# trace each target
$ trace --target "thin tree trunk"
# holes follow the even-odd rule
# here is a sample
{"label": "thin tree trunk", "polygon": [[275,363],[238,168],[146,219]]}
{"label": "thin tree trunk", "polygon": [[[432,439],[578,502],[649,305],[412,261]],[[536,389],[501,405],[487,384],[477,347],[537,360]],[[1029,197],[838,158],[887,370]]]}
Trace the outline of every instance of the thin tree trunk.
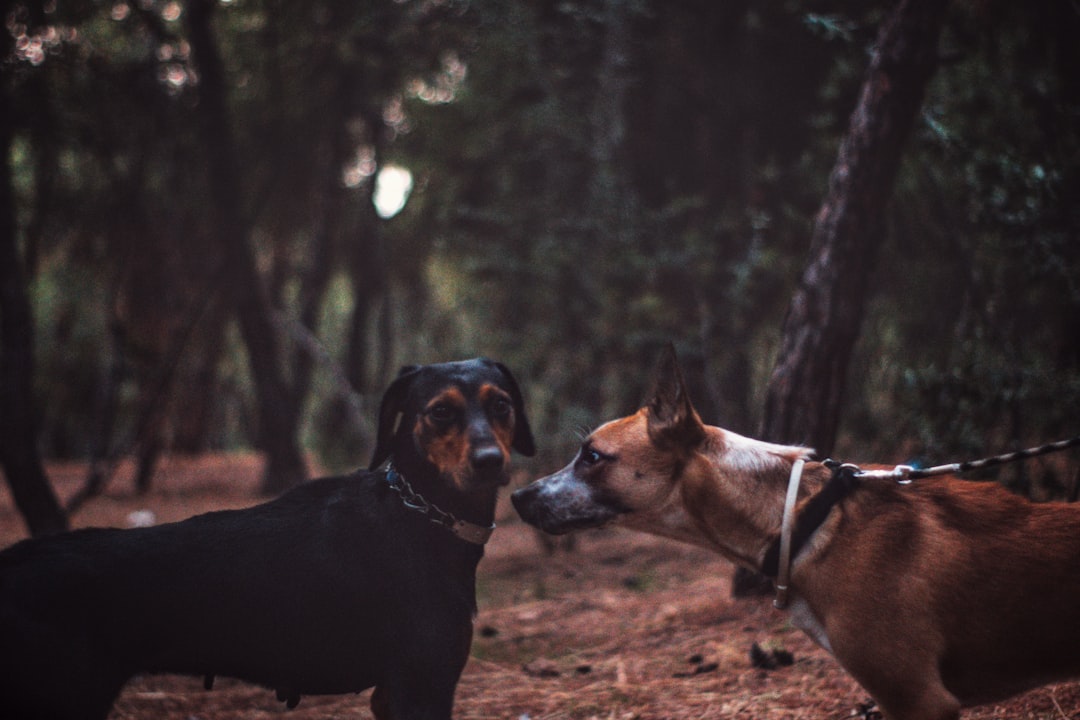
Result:
{"label": "thin tree trunk", "polygon": [[[37,420],[33,396],[34,349],[33,344],[33,317],[27,290],[23,261],[18,246],[10,153],[14,135],[11,112],[0,112],[0,464],[18,509],[32,536],[67,530],[67,520],[47,479],[37,443]],[[11,48],[10,32],[0,42],[0,57],[8,59]],[[6,83],[0,83],[0,106],[10,109],[12,105],[4,90]]]}
{"label": "thin tree trunk", "polygon": [[[901,159],[903,147],[921,107],[925,89],[936,68],[938,41],[947,5],[946,0],[901,0],[883,23],[858,102],[840,146],[827,193],[812,232],[809,263],[792,298],[784,324],[777,361],[769,382],[760,437],[777,442],[798,442],[814,447],[822,457],[832,452],[839,426],[848,366],[860,329],[869,279],[885,227],[883,220]],[[740,568],[733,580],[733,595],[740,596],[771,592],[771,582],[757,574]]]}
{"label": "thin tree trunk", "polygon": [[[321,147],[323,173],[322,188],[314,205],[312,243],[309,253],[309,264],[299,278],[298,319],[302,326],[313,334],[317,332],[321,313],[328,287],[332,279],[334,249],[341,233],[345,209],[349,200],[341,180],[341,165],[348,155],[352,141],[344,119],[352,117],[351,84],[356,81],[346,67],[324,57],[317,65],[325,73],[335,75],[337,89],[334,95],[334,106],[327,110],[340,119],[330,135],[325,147]],[[293,377],[292,390],[296,403],[299,407],[309,392],[315,363],[315,358],[302,343],[297,343],[292,356]]]}
{"label": "thin tree trunk", "polygon": [[[389,379],[381,374],[389,365],[383,366],[382,359],[391,354],[392,332],[390,322],[390,304],[385,246],[382,230],[382,220],[376,212],[374,201],[377,174],[369,179],[360,208],[359,232],[356,237],[346,244],[345,258],[353,299],[353,306],[348,325],[348,339],[344,372],[355,392],[364,395],[373,381],[377,385]],[[361,114],[370,133],[368,140],[373,147],[376,171],[383,168],[383,149],[387,141],[387,133],[378,108],[365,105]],[[373,370],[371,361],[376,358],[376,347],[370,341],[372,315],[381,296],[383,303],[376,333],[379,342],[380,354]]]}
{"label": "thin tree trunk", "polygon": [[807,443],[823,455],[832,452],[840,421],[848,363],[860,330],[869,279],[885,228],[883,220],[901,158],[903,147],[921,107],[925,89],[936,68],[938,41],[947,5],[946,0],[901,0],[882,26],[859,99],[830,178],[829,189],[812,231],[809,262],[789,306],[776,365],[769,382],[761,436],[774,441]]}
{"label": "thin tree trunk", "polygon": [[210,162],[210,183],[216,216],[225,248],[230,281],[228,287],[230,304],[236,312],[257,396],[259,411],[258,443],[267,460],[261,491],[266,494],[275,494],[305,479],[306,469],[298,444],[299,404],[293,397],[281,366],[282,351],[275,333],[269,300],[257,269],[248,227],[242,216],[239,166],[226,103],[226,86],[222,61],[212,31],[212,17],[217,4],[216,0],[197,0],[189,5],[187,15],[192,52],[200,74],[199,96],[203,138]]}

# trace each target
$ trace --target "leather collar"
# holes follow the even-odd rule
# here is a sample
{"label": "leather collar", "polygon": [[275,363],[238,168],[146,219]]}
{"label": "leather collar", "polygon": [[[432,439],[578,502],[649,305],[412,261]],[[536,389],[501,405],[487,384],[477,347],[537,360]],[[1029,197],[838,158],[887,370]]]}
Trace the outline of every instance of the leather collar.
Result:
{"label": "leather collar", "polygon": [[[824,464],[832,469],[832,476],[821,490],[807,501],[795,521],[794,529],[791,535],[790,560],[794,559],[808,540],[826,519],[834,507],[858,486],[857,466],[827,460]],[[780,553],[781,537],[777,536],[770,545],[764,557],[761,571],[764,576],[774,579],[778,577],[780,570]]]}

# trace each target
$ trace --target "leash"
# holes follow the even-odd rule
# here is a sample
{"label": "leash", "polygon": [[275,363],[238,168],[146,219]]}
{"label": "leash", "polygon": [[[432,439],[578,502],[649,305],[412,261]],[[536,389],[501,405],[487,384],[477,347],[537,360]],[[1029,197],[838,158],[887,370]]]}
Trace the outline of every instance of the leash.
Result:
{"label": "leash", "polygon": [[386,479],[390,488],[399,494],[405,507],[424,515],[432,522],[446,529],[460,539],[473,544],[482,546],[487,543],[496,527],[494,523],[486,527],[462,520],[431,503],[413,489],[403,476],[389,463],[386,472]]}
{"label": "leash", "polygon": [[[856,476],[860,478],[881,479],[892,479],[902,484],[907,484],[914,480],[941,475],[961,473],[1020,461],[1080,446],[1080,435],[1071,438],[1035,447],[976,460],[942,465],[921,469],[917,469],[909,465],[897,465],[891,470],[864,470],[857,468]],[[823,463],[830,467],[840,464],[835,461],[827,460]]]}
{"label": "leash", "polygon": [[793,559],[826,518],[834,506],[855,488],[861,479],[886,479],[905,485],[919,479],[948,474],[954,474],[1016,462],[1080,446],[1080,435],[1075,437],[1026,449],[976,460],[917,469],[909,465],[898,465],[890,470],[864,470],[857,465],[826,459],[821,463],[832,470],[832,475],[823,488],[806,502],[803,512],[796,517],[794,511],[804,465],[803,459],[796,460],[790,474],[783,512],[780,535],[768,548],[762,562],[762,574],[775,579],[776,595],[773,606],[783,610],[789,603],[791,563]]}

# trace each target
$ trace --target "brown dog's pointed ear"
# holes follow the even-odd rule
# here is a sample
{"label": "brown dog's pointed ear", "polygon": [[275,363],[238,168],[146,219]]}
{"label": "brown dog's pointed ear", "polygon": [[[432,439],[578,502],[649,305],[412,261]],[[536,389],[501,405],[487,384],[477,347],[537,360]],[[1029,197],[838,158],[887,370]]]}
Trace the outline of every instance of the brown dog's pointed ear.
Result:
{"label": "brown dog's pointed ear", "polygon": [[683,376],[679,366],[673,344],[669,343],[662,355],[657,371],[652,399],[648,403],[648,422],[647,427],[650,439],[659,448],[681,453],[687,453],[697,448],[705,438],[704,425],[690,401]]}
{"label": "brown dog's pointed ear", "polygon": [[381,401],[378,422],[376,445],[368,470],[374,470],[381,466],[391,455],[394,435],[412,382],[419,370],[419,366],[406,366],[401,368],[397,377],[387,389]]}
{"label": "brown dog's pointed ear", "polygon": [[507,367],[500,362],[490,361],[499,369],[505,379],[512,398],[515,419],[514,436],[512,442],[512,447],[523,456],[532,457],[535,453],[535,444],[531,429],[525,413],[523,396],[515,379]]}

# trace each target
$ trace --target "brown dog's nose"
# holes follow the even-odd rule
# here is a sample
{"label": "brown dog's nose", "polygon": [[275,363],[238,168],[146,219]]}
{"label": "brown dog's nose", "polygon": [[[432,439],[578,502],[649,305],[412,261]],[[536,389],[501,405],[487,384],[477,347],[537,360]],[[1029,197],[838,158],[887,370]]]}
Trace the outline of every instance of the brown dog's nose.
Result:
{"label": "brown dog's nose", "polygon": [[537,520],[535,512],[533,512],[533,501],[537,493],[537,488],[533,485],[529,485],[515,491],[511,495],[511,501],[514,508],[521,518],[527,522],[534,524]]}

